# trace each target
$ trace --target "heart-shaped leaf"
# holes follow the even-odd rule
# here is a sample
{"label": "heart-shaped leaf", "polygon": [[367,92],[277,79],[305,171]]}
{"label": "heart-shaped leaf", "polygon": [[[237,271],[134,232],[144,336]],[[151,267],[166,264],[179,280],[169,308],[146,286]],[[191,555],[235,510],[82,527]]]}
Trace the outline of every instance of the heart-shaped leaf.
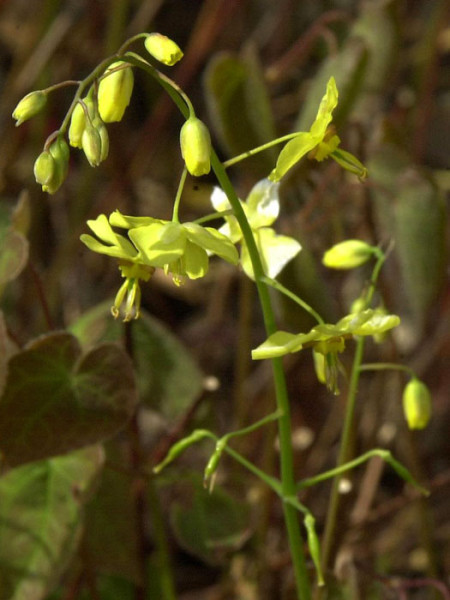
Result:
{"label": "heart-shaped leaf", "polygon": [[251,533],[251,529],[248,506],[236,500],[225,491],[217,488],[211,493],[204,489],[203,485],[199,485],[198,480],[193,477],[194,490],[191,507],[176,502],[171,508],[171,521],[175,536],[182,547],[192,554],[211,564],[219,564],[228,552],[238,549],[248,538]]}
{"label": "heart-shaped leaf", "polygon": [[103,454],[101,446],[94,446],[57,458],[35,462],[10,471],[0,479],[0,599],[5,600],[42,600],[56,584],[76,548],[80,533],[80,520],[81,512],[103,463]]}
{"label": "heart-shaped leaf", "polygon": [[[140,320],[130,323],[133,351],[138,375],[139,397],[145,405],[157,411],[170,420],[176,419],[186,411],[202,391],[202,374],[189,352],[173,334],[170,330],[159,321],[142,310]],[[71,330],[83,344],[89,345],[103,341],[120,340],[123,335],[123,324],[111,318],[110,301],[93,308],[71,326]]]}
{"label": "heart-shaped leaf", "polygon": [[57,332],[42,337],[34,341],[24,350],[11,358],[6,386],[0,402],[0,451],[7,466],[11,467],[71,451],[106,439],[121,429],[133,412],[136,401],[135,384],[131,362],[126,354],[117,344],[105,344],[95,347],[82,357],[80,345],[75,337],[65,332]]}
{"label": "heart-shaped leaf", "polygon": [[28,242],[22,234],[16,231],[10,229],[0,233],[0,286],[15,279],[24,268],[28,259]]}

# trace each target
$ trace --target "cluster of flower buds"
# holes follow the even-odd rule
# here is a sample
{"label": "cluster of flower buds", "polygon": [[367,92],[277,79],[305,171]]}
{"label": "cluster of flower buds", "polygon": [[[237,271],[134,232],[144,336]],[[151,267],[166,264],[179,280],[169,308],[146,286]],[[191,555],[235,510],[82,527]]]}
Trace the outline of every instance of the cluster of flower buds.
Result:
{"label": "cluster of flower buds", "polygon": [[[133,90],[134,77],[131,65],[123,59],[111,63],[100,76],[83,99],[79,99],[72,110],[68,135],[70,145],[83,150],[90,165],[95,167],[107,158],[109,150],[109,138],[105,123],[117,122],[121,120],[130,101]],[[64,138],[65,126],[49,138],[44,149],[35,162],[34,171],[36,179],[48,193],[54,193],[61,185],[67,173],[69,150]],[[189,172],[198,175],[210,172],[210,139],[208,129],[197,119],[189,119],[185,139],[183,154],[186,153]],[[166,65],[172,66],[183,57],[183,52],[173,40],[159,33],[143,34],[145,47],[151,56]],[[37,90],[26,95],[18,104],[12,114],[17,126],[39,113],[46,106],[48,92],[59,86],[54,86],[45,90]]]}
{"label": "cluster of flower buds", "polygon": [[69,158],[69,148],[63,136],[58,135],[56,139],[51,144],[47,150],[45,149],[37,158],[34,165],[34,173],[37,182],[42,185],[42,189],[50,194],[55,193],[63,183],[67,174]]}
{"label": "cluster of flower buds", "polygon": [[69,142],[72,147],[82,148],[90,165],[96,167],[107,158],[109,150],[109,139],[106,127],[99,114],[99,111],[96,103],[92,97],[88,96],[79,102],[73,111],[69,131]]}

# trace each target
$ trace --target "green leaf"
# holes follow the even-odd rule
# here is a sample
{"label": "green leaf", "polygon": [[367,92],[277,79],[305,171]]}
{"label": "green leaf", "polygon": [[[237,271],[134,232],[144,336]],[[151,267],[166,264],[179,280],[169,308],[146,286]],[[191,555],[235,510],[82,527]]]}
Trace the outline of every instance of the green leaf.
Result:
{"label": "green leaf", "polygon": [[315,116],[318,104],[323,94],[324,87],[331,76],[335,78],[339,94],[339,104],[334,112],[333,120],[338,127],[345,119],[354,106],[358,98],[367,67],[368,52],[365,44],[361,39],[350,38],[340,52],[326,59],[312,81],[298,117],[295,129],[302,131],[308,130]]}
{"label": "green leaf", "polygon": [[60,332],[46,335],[32,342],[28,347],[11,358],[5,391],[0,401],[0,450],[6,463],[9,467],[61,454],[104,440],[122,429],[133,412],[136,402],[134,376],[131,363],[125,352],[115,344],[104,344],[93,348],[83,357],[77,339],[68,333]]}
{"label": "green leaf", "polygon": [[[137,553],[138,549],[136,516],[131,487],[132,475],[127,472],[129,467],[123,459],[123,450],[117,442],[110,442],[106,444],[107,454],[107,461],[101,476],[101,480],[95,495],[86,508],[84,542],[84,550],[86,558],[92,570],[99,573],[112,573],[125,577],[130,581],[136,584],[142,584]],[[119,467],[113,469],[110,464]]]}
{"label": "green leaf", "polygon": [[0,230],[0,286],[15,279],[22,271],[26,265],[28,258],[29,247],[27,239],[20,233],[11,229]]}
{"label": "green leaf", "polygon": [[[172,422],[184,413],[202,391],[202,374],[188,351],[166,326],[143,310],[139,320],[130,323],[132,344],[140,398],[147,406],[157,410]],[[70,328],[84,346],[88,346],[104,341],[117,341],[123,339],[123,324],[111,318],[110,308],[111,302],[106,302],[88,311],[76,322]]]}
{"label": "green leaf", "polygon": [[170,513],[173,530],[179,544],[188,552],[210,564],[219,564],[228,552],[238,549],[247,539],[250,533],[249,514],[249,509],[247,505],[237,501],[224,491],[216,488],[213,493],[209,493],[200,485],[196,483],[190,506],[187,505],[189,501],[183,504],[179,502],[172,504]]}
{"label": "green leaf", "polygon": [[350,34],[350,40],[357,39],[362,40],[368,51],[368,58],[363,81],[363,90],[370,92],[384,93],[392,69],[398,58],[400,35],[398,7],[394,1],[386,2],[362,3],[359,18],[355,21]]}
{"label": "green leaf", "polygon": [[408,326],[408,337],[412,346],[419,339],[426,324],[430,310],[445,287],[448,251],[446,247],[446,228],[448,221],[443,194],[425,171],[412,168],[408,156],[391,143],[384,142],[380,149],[369,161],[369,170],[375,185],[372,190],[375,207],[375,215],[380,238],[392,239],[395,245],[393,253],[398,262],[388,261],[384,270],[384,275],[395,294],[391,294],[395,310],[405,314],[404,326]]}
{"label": "green leaf", "polygon": [[[256,53],[248,46],[246,52],[241,56],[223,52],[214,56],[210,61],[205,72],[204,85],[207,104],[211,121],[216,134],[225,150],[230,156],[237,155],[268,142],[276,137],[270,102],[259,62]],[[246,161],[246,168],[252,170],[258,176],[263,176],[273,164],[274,152],[270,150],[256,155]]]}
{"label": "green leaf", "polygon": [[57,583],[75,550],[81,533],[81,523],[80,519],[84,504],[88,499],[103,463],[102,447],[94,446],[64,456],[37,462],[12,470],[0,479],[0,599],[5,600],[43,600]]}
{"label": "green leaf", "polygon": [[399,189],[394,207],[395,249],[399,260],[406,293],[415,323],[421,330],[426,321],[428,312],[432,307],[440,291],[444,289],[446,282],[447,252],[446,245],[446,229],[447,215],[444,198],[432,181],[423,174],[410,169],[399,179]]}

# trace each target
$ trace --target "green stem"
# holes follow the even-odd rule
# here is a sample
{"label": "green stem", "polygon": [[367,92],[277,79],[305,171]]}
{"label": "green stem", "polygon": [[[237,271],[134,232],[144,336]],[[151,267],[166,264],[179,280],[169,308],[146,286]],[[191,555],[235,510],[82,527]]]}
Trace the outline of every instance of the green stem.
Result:
{"label": "green stem", "polygon": [[[360,337],[357,342],[351,375],[348,393],[345,417],[339,452],[337,462],[337,468],[341,467],[348,459],[348,455],[353,427],[360,368],[363,356],[365,337]],[[322,564],[325,571],[330,559],[336,526],[337,521],[337,517],[340,501],[339,488],[342,477],[346,471],[340,471],[333,481],[324,534],[322,545]]]}
{"label": "green stem", "polygon": [[174,203],[172,221],[179,224],[179,207],[181,199],[182,193],[185,183],[187,175],[187,171],[186,167],[184,167],[180,180],[176,196]]}
{"label": "green stem", "polygon": [[[267,337],[276,332],[275,319],[267,284],[263,281],[265,276],[258,250],[249,224],[237,195],[225,170],[214,151],[212,151],[211,164],[216,176],[230,203],[238,221],[250,255],[263,316]],[[295,496],[296,490],[296,485],[294,477],[294,470],[293,451],[291,437],[291,424],[290,409],[285,377],[281,359],[275,358],[271,360],[272,365],[277,406],[280,413],[278,424],[280,447],[280,462],[282,489],[283,497]],[[285,521],[287,529],[299,600],[308,600],[310,596],[310,587],[303,547],[303,543],[296,511],[292,505],[283,503]]]}
{"label": "green stem", "polygon": [[264,282],[289,298],[301,307],[315,318],[320,324],[324,324],[324,321],[318,313],[309,305],[294,293],[288,289],[279,282],[274,279],[268,277],[264,277]]}
{"label": "green stem", "polygon": [[416,376],[414,370],[407,366],[394,363],[363,363],[359,368],[359,372],[368,371],[372,371],[391,370],[402,371],[408,373],[412,377]]}
{"label": "green stem", "polygon": [[261,480],[281,498],[279,499],[283,499],[282,487],[280,481],[270,476],[255,465],[249,461],[239,453],[233,449],[228,446],[225,446],[224,451],[232,457],[245,468],[252,473]]}
{"label": "green stem", "polygon": [[[264,272],[258,250],[249,224],[237,195],[224,167],[218,158],[216,153],[212,149],[211,158],[211,164],[216,176],[230,203],[238,221],[246,243],[252,264],[267,336],[276,332],[276,325],[267,284],[263,282]],[[277,407],[280,413],[278,424],[280,447],[280,459],[282,495],[287,497],[296,495],[296,484],[294,476],[294,466],[291,433],[291,424],[290,409],[285,378],[281,359],[275,357],[272,361],[273,373]],[[293,506],[284,502],[283,506],[297,588],[298,600],[310,600],[310,586],[303,548],[303,543],[297,513]],[[188,118],[193,110],[192,105],[185,93],[171,80],[138,57],[127,53],[125,57],[127,61],[146,70],[151,75],[157,79],[174,101],[184,116]]]}
{"label": "green stem", "polygon": [[122,45],[117,52],[117,55],[120,56],[124,54],[129,46],[130,46],[136,41],[143,38],[147,37],[149,35],[146,33],[139,33],[126,40]]}
{"label": "green stem", "polygon": [[194,223],[199,224],[203,224],[203,223],[215,220],[229,216],[233,215],[233,211],[231,209],[223,211],[208,214],[203,216],[196,219],[195,219]]}
{"label": "green stem", "polygon": [[378,457],[389,464],[401,478],[415,487],[424,495],[429,495],[428,491],[415,480],[407,469],[400,463],[392,457],[390,451],[378,448],[369,451],[358,457],[340,466],[313,477],[305,479],[299,482],[298,487],[299,491],[331,478],[337,475],[343,474],[349,470],[354,468],[374,457]]}
{"label": "green stem", "polygon": [[127,52],[123,57],[124,60],[146,71],[160,83],[174,101],[177,106],[185,117],[195,116],[195,110],[187,94],[172,80],[153,66],[139,55],[132,52]]}
{"label": "green stem", "polygon": [[224,162],[223,165],[226,168],[238,163],[253,156],[258,153],[269,149],[274,146],[294,138],[298,136],[300,132],[293,132],[295,133],[288,134],[245,152]]}
{"label": "green stem", "polygon": [[152,522],[155,537],[159,576],[159,583],[162,600],[175,600],[177,599],[172,568],[170,558],[169,548],[159,496],[155,485],[154,478],[150,477],[148,484],[148,494],[149,510],[152,518]]}
{"label": "green stem", "polygon": [[[351,439],[354,423],[357,393],[363,357],[365,341],[365,337],[359,337],[357,341],[355,353],[349,385],[344,423],[341,439],[337,462],[337,468],[342,467],[348,459],[348,455],[350,451]],[[322,546],[322,565],[324,570],[326,570],[330,560],[334,538],[340,501],[339,486],[345,471],[339,473],[333,481],[329,506],[326,521]],[[380,270],[385,260],[386,256],[380,251],[372,273],[369,288],[366,294],[365,303],[366,308],[371,304],[376,287],[376,284]],[[319,591],[318,598],[322,597],[322,592]]]}

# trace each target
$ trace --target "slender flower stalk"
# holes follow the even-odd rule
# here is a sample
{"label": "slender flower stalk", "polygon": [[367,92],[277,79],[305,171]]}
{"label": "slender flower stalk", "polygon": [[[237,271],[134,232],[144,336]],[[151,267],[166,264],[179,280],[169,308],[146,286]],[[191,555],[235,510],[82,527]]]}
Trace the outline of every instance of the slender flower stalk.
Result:
{"label": "slender flower stalk", "polygon": [[[232,207],[246,243],[253,268],[267,336],[276,331],[276,324],[268,287],[264,280],[265,275],[254,237],[252,231],[238,197],[224,167],[212,148],[211,155],[211,166]],[[283,498],[296,496],[296,484],[294,476],[294,466],[291,433],[291,421],[286,382],[281,359],[277,358],[271,360],[273,372],[277,408],[280,412],[278,423],[280,446],[280,459],[282,488]],[[309,580],[303,546],[303,542],[296,508],[286,500],[283,506],[297,588],[298,600],[309,600],[311,596]],[[192,105],[186,95],[172,80],[155,69],[140,58],[128,53],[124,57],[129,62],[144,69],[158,81],[169,94],[185,118],[189,117],[192,112]]]}
{"label": "slender flower stalk", "polygon": [[[214,150],[211,156],[211,164],[221,186],[226,194],[241,228],[251,259],[267,335],[275,334],[276,326],[268,286],[264,281],[265,277],[259,254],[251,229],[239,200],[224,167],[220,162]],[[294,476],[293,449],[292,450],[290,409],[284,372],[281,359],[275,358],[271,360],[273,373],[277,407],[280,412],[280,416],[278,420],[278,428],[280,444],[280,458],[282,491],[284,499],[296,495],[296,484]],[[297,509],[285,500],[283,508],[286,526],[288,534],[299,600],[310,600],[310,587],[303,547],[303,541],[300,530]]]}
{"label": "slender flower stalk", "polygon": [[[349,459],[349,455],[351,440],[351,436],[354,426],[355,413],[357,394],[363,359],[365,339],[362,335],[357,341],[348,390],[344,422],[337,462],[337,468],[342,467]],[[340,501],[339,487],[342,478],[345,473],[340,472],[333,481],[331,493],[322,544],[322,565],[325,572],[330,561],[334,538]],[[382,266],[387,256],[380,252],[373,270],[369,286],[364,303],[365,307],[369,307],[372,301],[378,276]],[[318,590],[316,598],[318,600],[324,596],[322,590]]]}

